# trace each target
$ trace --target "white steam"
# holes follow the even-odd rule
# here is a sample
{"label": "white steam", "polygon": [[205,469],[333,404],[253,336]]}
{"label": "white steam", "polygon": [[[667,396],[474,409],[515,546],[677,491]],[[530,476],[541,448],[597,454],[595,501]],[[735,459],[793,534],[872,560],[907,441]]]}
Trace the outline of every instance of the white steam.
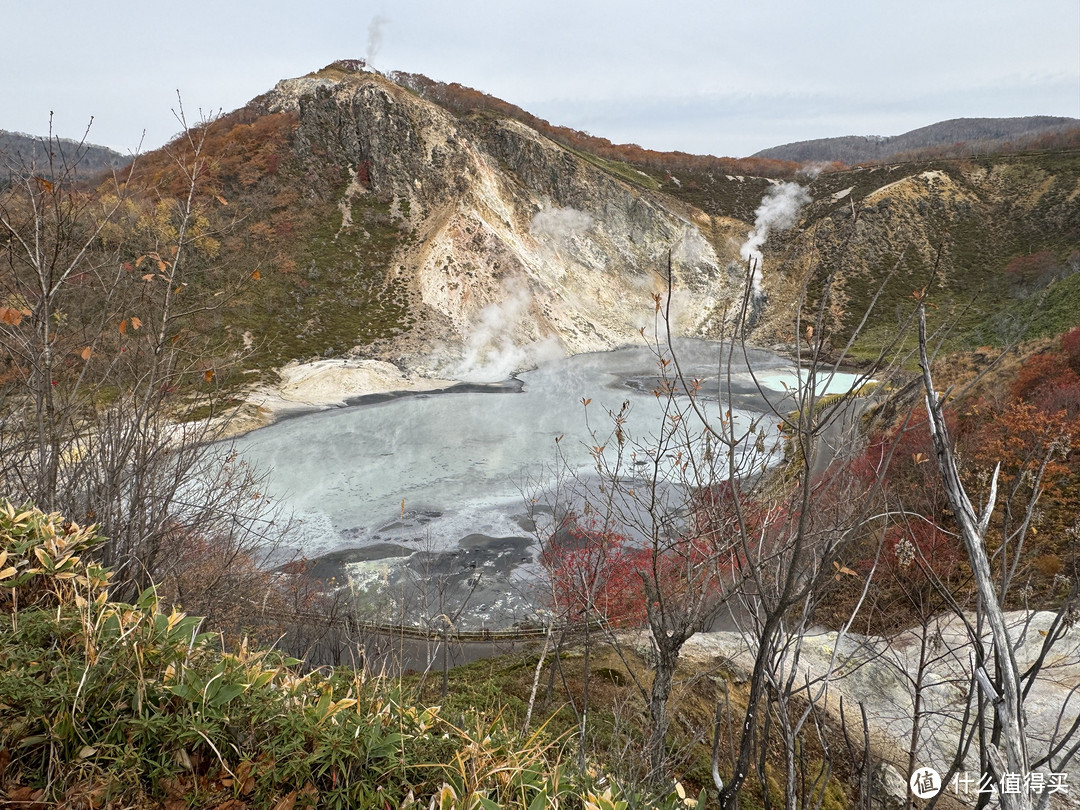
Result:
{"label": "white steam", "polygon": [[672,259],[676,264],[687,265],[716,265],[717,259],[715,252],[697,228],[687,228],[672,249]]}
{"label": "white steam", "polygon": [[810,202],[811,198],[806,188],[796,183],[790,182],[775,185],[769,190],[756,210],[754,227],[739,250],[742,261],[752,263],[753,270],[752,283],[753,292],[756,297],[762,295],[761,280],[761,271],[763,256],[761,249],[773,231],[785,230],[794,224],[802,207]]}
{"label": "white steam", "polygon": [[588,213],[567,207],[568,208],[545,208],[535,214],[530,223],[530,232],[534,237],[551,245],[557,250],[568,247],[573,239],[591,229],[594,222],[593,217]]}
{"label": "white steam", "polygon": [[830,167],[830,164],[826,162],[811,162],[803,165],[798,171],[797,176],[806,178],[810,180],[814,180],[824,171]]}
{"label": "white steam", "polygon": [[391,21],[381,14],[375,16],[369,24],[368,29],[366,60],[368,64],[373,65],[377,55],[382,46],[383,36],[383,28]]}
{"label": "white steam", "polygon": [[563,353],[557,339],[553,336],[522,343],[517,342],[515,335],[517,328],[527,317],[532,298],[526,282],[518,279],[509,279],[502,286],[503,298],[485,307],[479,312],[465,346],[462,359],[453,375],[456,379],[468,382],[496,382],[508,379],[513,372],[533,367],[542,362],[560,357]]}

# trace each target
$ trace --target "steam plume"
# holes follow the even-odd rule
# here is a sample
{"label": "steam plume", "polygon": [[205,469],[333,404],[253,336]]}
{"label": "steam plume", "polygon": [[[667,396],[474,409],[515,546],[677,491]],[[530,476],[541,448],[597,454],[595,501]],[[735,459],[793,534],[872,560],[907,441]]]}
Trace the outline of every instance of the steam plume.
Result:
{"label": "steam plume", "polygon": [[593,217],[587,213],[576,209],[568,208],[545,208],[534,215],[530,223],[530,232],[535,237],[545,239],[553,243],[556,250],[562,247],[566,247],[574,236],[587,232],[593,225]]}
{"label": "steam plume", "polygon": [[478,314],[466,344],[461,362],[452,375],[458,379],[469,382],[495,382],[505,380],[515,371],[531,367],[543,361],[562,356],[562,350],[554,336],[523,344],[516,342],[514,334],[516,328],[528,314],[532,299],[526,282],[512,278],[503,283],[503,299],[488,305]]}
{"label": "steam plume", "polygon": [[806,188],[796,183],[790,182],[773,186],[764,197],[755,212],[755,225],[739,250],[743,262],[752,262],[754,269],[752,280],[752,287],[755,297],[762,295],[761,280],[761,269],[763,257],[761,249],[773,231],[785,230],[794,224],[801,208],[810,202],[811,198]]}
{"label": "steam plume", "polygon": [[382,29],[390,22],[388,18],[380,14],[375,16],[368,25],[368,34],[366,60],[368,64],[373,65],[377,55],[382,46],[383,34]]}

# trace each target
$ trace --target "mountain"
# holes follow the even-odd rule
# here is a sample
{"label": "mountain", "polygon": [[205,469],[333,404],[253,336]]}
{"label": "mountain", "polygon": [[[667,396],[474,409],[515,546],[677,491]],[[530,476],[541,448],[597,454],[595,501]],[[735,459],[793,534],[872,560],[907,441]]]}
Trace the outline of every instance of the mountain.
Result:
{"label": "mountain", "polygon": [[[755,232],[762,261],[752,338],[766,344],[795,344],[795,307],[805,288],[814,300],[829,284],[832,341],[845,344],[882,279],[887,282],[855,348],[866,353],[896,330],[897,314],[933,276],[938,322],[954,319],[952,341],[962,347],[1004,342],[1025,326],[1043,335],[1068,326],[1080,306],[1080,155],[1068,150],[931,160],[797,176],[790,163],[780,176],[756,176],[755,167],[773,174],[780,164],[679,155],[646,158],[630,149],[628,162],[604,139],[573,138],[524,112],[482,94],[410,75],[384,76],[356,62],[339,62],[302,77],[284,80],[240,109],[193,129],[165,149],[145,154],[122,175],[133,196],[123,215],[133,228],[102,246],[134,259],[169,244],[168,199],[186,199],[187,185],[175,159],[190,160],[197,142],[202,169],[194,199],[198,227],[185,279],[193,330],[218,341],[213,358],[261,371],[316,357],[369,357],[425,374],[461,377],[509,372],[550,353],[599,350],[639,340],[639,330],[654,324],[655,298],[667,289],[669,255],[676,331],[713,338],[731,326],[746,287],[743,246]],[[788,193],[794,203],[782,228],[765,221],[768,201]]]}
{"label": "mountain", "polygon": [[[68,139],[57,138],[50,143],[60,160],[70,163],[74,162],[84,176],[96,174],[107,169],[118,168],[127,164],[130,158],[106,147],[83,143]],[[21,133],[0,130],[0,163],[22,167],[34,164],[41,165],[47,162],[46,139]]]}
{"label": "mountain", "polygon": [[[1001,346],[1021,338],[1056,334],[1080,322],[1080,164],[1080,156],[1074,150],[953,160],[926,161],[822,174],[809,185],[814,201],[803,210],[799,224],[773,241],[773,273],[766,272],[764,284],[782,298],[784,288],[832,286],[835,296],[830,318],[838,345],[852,337],[865,312],[871,310],[856,346],[869,355],[897,334],[901,318],[915,307],[914,291],[927,289],[935,304],[929,315],[931,325],[947,328],[946,348],[973,350],[986,345]],[[775,308],[766,319],[777,335],[789,326]],[[762,322],[762,335],[770,328]]]}
{"label": "mountain", "polygon": [[[305,77],[288,80],[212,126],[214,153],[229,156],[217,164],[218,191],[234,206],[248,207],[253,215],[222,246],[260,257],[260,280],[246,291],[233,315],[236,331],[251,333],[267,363],[344,353],[359,345],[367,353],[437,373],[453,373],[464,362],[483,364],[501,352],[522,352],[521,363],[537,350],[575,352],[608,348],[635,339],[640,328],[652,322],[653,295],[665,290],[668,251],[673,251],[672,271],[678,290],[678,329],[690,334],[715,335],[730,317],[744,285],[736,256],[743,224],[729,218],[713,217],[657,191],[660,182],[642,170],[569,150],[513,119],[484,113],[457,115],[374,72],[336,64]],[[141,168],[153,174],[159,159],[150,155]]]}
{"label": "mountain", "polygon": [[801,141],[782,145],[759,151],[752,157],[808,163],[841,163],[852,165],[859,163],[892,160],[904,155],[937,150],[940,156],[949,151],[960,154],[971,154],[995,152],[1011,148],[1037,149],[1056,144],[1053,136],[1067,136],[1074,146],[1080,139],[1080,119],[1044,116],[1031,116],[1016,118],[958,118],[937,123],[895,136],[847,136]]}

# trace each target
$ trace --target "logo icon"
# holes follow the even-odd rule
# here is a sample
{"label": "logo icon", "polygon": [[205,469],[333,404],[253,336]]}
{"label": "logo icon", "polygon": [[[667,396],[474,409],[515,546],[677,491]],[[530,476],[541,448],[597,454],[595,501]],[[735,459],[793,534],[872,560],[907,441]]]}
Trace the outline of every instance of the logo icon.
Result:
{"label": "logo icon", "polygon": [[942,787],[942,779],[937,771],[928,767],[919,767],[911,776],[909,782],[910,789],[915,797],[922,799],[932,798],[938,794]]}

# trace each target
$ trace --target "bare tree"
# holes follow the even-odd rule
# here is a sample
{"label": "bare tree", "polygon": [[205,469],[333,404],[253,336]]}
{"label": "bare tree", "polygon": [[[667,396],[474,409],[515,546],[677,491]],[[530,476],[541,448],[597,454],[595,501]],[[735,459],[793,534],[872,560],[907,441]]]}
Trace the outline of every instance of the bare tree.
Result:
{"label": "bare tree", "polygon": [[[1001,462],[994,467],[985,504],[977,510],[971,500],[961,474],[943,410],[951,392],[939,393],[933,384],[924,302],[919,302],[919,349],[926,408],[936,464],[972,571],[978,602],[974,618],[957,609],[957,615],[966,627],[974,658],[972,665],[974,716],[966,726],[967,734],[977,737],[980,761],[988,765],[996,783],[1003,807],[1022,809],[1034,807],[1031,791],[1006,789],[1006,777],[1013,777],[1026,787],[1034,771],[1049,764],[1063,768],[1080,748],[1076,735],[1080,720],[1062,728],[1059,721],[1057,738],[1048,741],[1048,753],[1033,763],[1026,726],[1024,704],[1035,679],[1041,672],[1054,645],[1063,637],[1069,612],[1077,602],[1075,585],[1046,634],[1035,662],[1022,671],[1016,658],[1020,637],[1026,634],[1030,618],[1010,625],[1005,613],[1009,591],[1042,489],[1042,477],[1053,456],[1070,451],[1066,437],[1050,441],[1036,461],[1026,502],[1017,503],[1015,488],[1010,492],[998,550],[993,554],[999,571],[996,584],[987,540],[998,497]],[[965,762],[962,749],[950,767],[952,773]],[[1049,793],[1038,794],[1039,807],[1048,803]],[[979,805],[985,805],[989,797],[983,796]]]}
{"label": "bare tree", "polygon": [[[850,345],[831,353],[827,342],[833,309],[828,281],[813,308],[806,353],[797,357],[797,371],[786,392],[771,389],[754,369],[755,355],[745,338],[754,300],[749,282],[736,325],[709,373],[693,370],[671,337],[670,265],[668,293],[655,299],[656,327],[651,345],[658,365],[653,393],[661,411],[652,434],[630,435],[628,403],[608,413],[604,428],[590,426],[593,470],[577,479],[576,508],[589,519],[589,531],[602,538],[625,534],[639,551],[638,589],[625,594],[640,601],[651,653],[652,681],[635,684],[648,710],[647,756],[651,781],[661,783],[668,772],[668,707],[680,652],[692,635],[711,628],[720,616],[741,628],[754,657],[747,708],[734,744],[732,772],[726,780],[714,769],[722,806],[734,806],[754,759],[778,740],[789,753],[785,776],[789,805],[821,802],[828,773],[810,773],[811,765],[797,745],[808,725],[824,735],[823,701],[829,674],[807,681],[799,667],[800,651],[829,583],[845,569],[846,554],[876,518],[872,513],[874,484],[853,476],[845,459],[847,436],[856,434],[864,383],[887,375],[896,344],[889,344],[869,367],[826,397],[829,384],[837,382]],[[621,650],[608,603],[584,582],[585,609]],[[749,397],[768,403],[765,415],[750,418],[737,405]]]}
{"label": "bare tree", "polygon": [[225,201],[208,180],[204,147],[210,121],[188,130],[181,106],[177,117],[185,133],[165,150],[164,180],[151,181],[138,159],[106,179],[80,177],[78,148],[73,155],[51,136],[44,144],[45,164],[9,167],[11,185],[0,197],[0,339],[2,371],[0,378],[0,486],[7,494],[103,527],[104,561],[116,571],[118,595],[123,597],[179,574],[191,542],[204,542],[225,553],[218,562],[228,567],[241,556],[258,563],[267,539],[277,532],[273,510],[261,495],[261,479],[229,452],[212,444],[222,431],[222,372],[238,359],[237,349],[211,339],[212,314],[249,275],[218,263],[217,208]]}

